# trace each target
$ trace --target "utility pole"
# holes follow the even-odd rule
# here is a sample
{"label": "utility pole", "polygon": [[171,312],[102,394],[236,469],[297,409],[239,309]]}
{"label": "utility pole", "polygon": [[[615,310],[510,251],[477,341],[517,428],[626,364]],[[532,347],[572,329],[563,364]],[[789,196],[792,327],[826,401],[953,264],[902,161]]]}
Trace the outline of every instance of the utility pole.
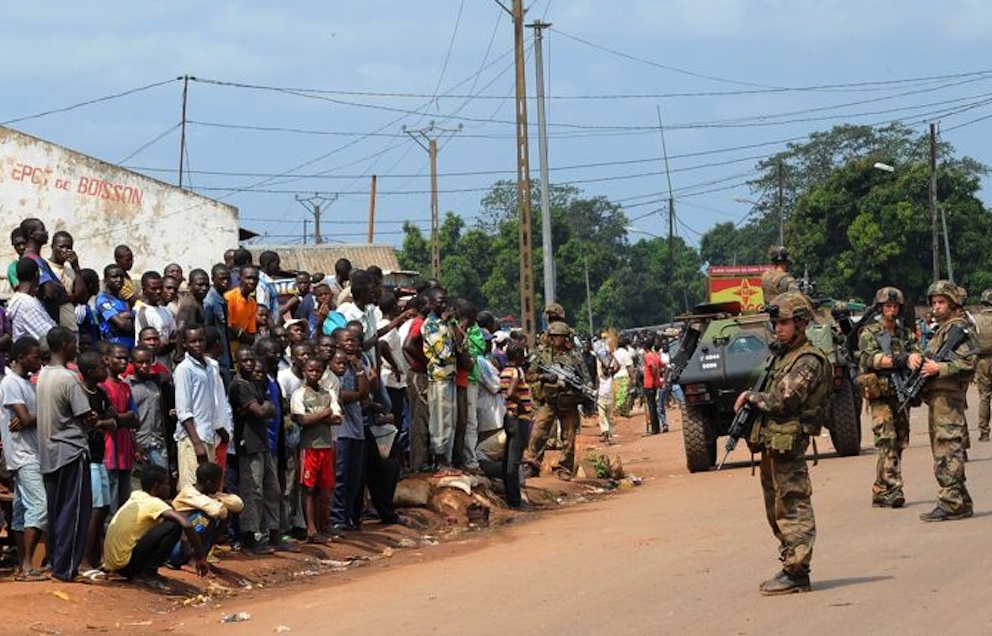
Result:
{"label": "utility pole", "polygon": [[588,263],[588,255],[584,255],[584,264],[585,282],[589,330],[590,338],[593,338],[595,334],[593,320],[593,313],[591,301],[591,292]]}
{"label": "utility pole", "polygon": [[784,225],[783,196],[784,182],[783,175],[783,165],[781,159],[777,163],[778,198],[777,202],[778,212],[778,225],[779,245],[784,247]]}
{"label": "utility pole", "polygon": [[304,218],[303,223],[303,228],[302,243],[303,245],[307,245],[307,228],[308,220]]}
{"label": "utility pole", "polygon": [[949,238],[947,227],[945,209],[942,207],[940,211],[943,229],[945,254],[948,273],[948,280],[954,282],[953,270],[951,260]]}
{"label": "utility pole", "polygon": [[179,155],[179,171],[178,186],[181,190],[183,184],[184,160],[186,148],[186,134],[187,104],[189,75],[182,76],[183,84],[181,118],[181,133]]}
{"label": "utility pole", "polygon": [[535,77],[536,84],[541,188],[543,268],[544,278],[544,297],[545,303],[555,302],[556,298],[556,274],[553,249],[549,189],[548,142],[546,125],[543,62],[543,29],[550,27],[550,23],[536,21],[527,26],[534,29],[535,41],[535,62],[536,66]]}
{"label": "utility pole", "polygon": [[532,252],[531,190],[529,166],[529,148],[527,114],[523,20],[525,11],[522,0],[512,0],[512,14],[514,26],[515,78],[516,90],[515,103],[517,138],[518,229],[518,248],[520,256],[519,269],[520,274],[521,326],[530,343],[534,343],[536,333],[535,324],[534,291]]}
{"label": "utility pole", "polygon": [[936,124],[932,121],[929,126],[929,154],[930,170],[929,201],[932,229],[932,255],[933,281],[940,280],[937,209],[937,185],[936,162],[937,143],[936,142]]}
{"label": "utility pole", "polygon": [[377,178],[376,174],[371,176],[370,205],[368,228],[368,244],[372,245],[374,242],[374,224],[375,214],[376,196]]}
{"label": "utility pole", "polygon": [[309,197],[304,197],[296,195],[296,200],[304,206],[314,216],[314,244],[323,244],[320,226],[322,207],[325,207],[338,199],[338,194],[325,194],[315,193]]}
{"label": "utility pole", "polygon": [[437,180],[437,155],[438,149],[437,140],[446,134],[455,134],[461,130],[461,125],[454,129],[438,128],[432,120],[426,128],[416,130],[412,130],[404,126],[402,131],[409,135],[423,148],[428,152],[430,158],[431,180],[431,237],[432,241],[431,260],[432,277],[438,279],[440,275],[439,211]]}
{"label": "utility pole", "polygon": [[656,107],[660,133],[669,194],[668,201],[668,262],[667,299],[669,310],[669,322],[674,323],[674,298],[673,294],[674,264],[674,227],[675,213],[673,192],[662,119],[660,105]]}

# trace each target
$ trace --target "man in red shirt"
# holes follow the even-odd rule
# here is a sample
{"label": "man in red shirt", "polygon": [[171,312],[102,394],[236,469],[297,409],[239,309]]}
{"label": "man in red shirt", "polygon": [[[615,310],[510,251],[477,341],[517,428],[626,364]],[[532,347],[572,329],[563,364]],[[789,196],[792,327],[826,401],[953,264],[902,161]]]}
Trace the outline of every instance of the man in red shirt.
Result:
{"label": "man in red shirt", "polygon": [[116,344],[111,346],[107,359],[108,377],[100,385],[106,393],[114,410],[118,414],[116,431],[105,431],[105,448],[104,463],[109,477],[111,496],[109,513],[111,517],[131,496],[131,476],[134,466],[135,445],[132,431],[138,426],[137,409],[131,394],[130,385],[120,378],[129,363],[129,352],[124,346]]}
{"label": "man in red shirt", "polygon": [[646,337],[645,345],[643,390],[647,401],[647,408],[649,427],[648,433],[654,435],[662,432],[657,406],[657,397],[658,391],[661,387],[662,369],[662,363],[661,358],[657,351],[657,341],[655,335],[651,334]]}
{"label": "man in red shirt", "polygon": [[416,309],[418,313],[413,319],[407,336],[403,344],[403,352],[410,369],[410,377],[408,383],[408,401],[410,405],[410,466],[411,470],[430,472],[428,420],[429,416],[427,399],[428,381],[426,373],[428,362],[424,353],[422,327],[427,314],[428,305],[425,295],[421,294],[408,301],[408,307]]}

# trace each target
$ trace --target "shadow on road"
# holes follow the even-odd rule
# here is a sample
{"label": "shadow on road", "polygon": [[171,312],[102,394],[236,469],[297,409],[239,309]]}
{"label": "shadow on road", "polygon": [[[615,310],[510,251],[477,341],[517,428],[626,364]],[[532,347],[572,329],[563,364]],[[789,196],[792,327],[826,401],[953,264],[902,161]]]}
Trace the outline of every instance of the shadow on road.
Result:
{"label": "shadow on road", "polygon": [[813,586],[813,590],[822,590],[869,583],[893,579],[893,576],[869,576],[867,577],[860,577],[844,578],[821,581],[816,581]]}

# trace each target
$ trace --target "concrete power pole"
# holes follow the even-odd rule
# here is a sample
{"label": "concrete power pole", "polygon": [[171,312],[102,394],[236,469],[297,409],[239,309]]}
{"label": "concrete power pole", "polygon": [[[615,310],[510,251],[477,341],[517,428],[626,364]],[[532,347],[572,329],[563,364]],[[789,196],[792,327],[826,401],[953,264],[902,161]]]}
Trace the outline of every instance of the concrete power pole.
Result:
{"label": "concrete power pole", "polygon": [[309,197],[295,196],[296,200],[308,210],[314,216],[314,244],[322,244],[323,241],[321,233],[320,224],[322,208],[332,203],[338,199],[338,194],[323,194],[315,193]]}
{"label": "concrete power pole", "polygon": [[937,149],[936,138],[936,124],[931,122],[929,126],[929,155],[930,173],[929,196],[929,204],[932,228],[932,257],[933,281],[940,280],[939,250],[937,210],[937,189],[936,156]]}
{"label": "concrete power pole", "polygon": [[534,29],[535,39],[535,79],[536,83],[541,185],[542,238],[544,285],[544,300],[546,304],[556,300],[556,274],[554,258],[549,193],[550,188],[548,160],[548,143],[545,110],[545,94],[543,65],[543,29],[550,27],[550,23],[536,21],[527,26]]}
{"label": "concrete power pole", "polygon": [[437,180],[437,156],[438,150],[437,141],[446,134],[453,134],[461,131],[461,126],[454,129],[446,129],[437,127],[433,121],[424,129],[412,130],[404,126],[403,131],[409,135],[423,148],[428,152],[430,158],[431,180],[431,263],[432,277],[440,278],[439,210]]}

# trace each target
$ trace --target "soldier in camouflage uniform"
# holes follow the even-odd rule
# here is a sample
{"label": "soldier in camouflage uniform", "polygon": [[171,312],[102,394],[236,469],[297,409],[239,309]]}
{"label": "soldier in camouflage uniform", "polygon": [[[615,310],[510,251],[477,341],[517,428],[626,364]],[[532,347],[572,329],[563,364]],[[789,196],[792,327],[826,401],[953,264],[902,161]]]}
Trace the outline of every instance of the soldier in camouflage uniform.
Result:
{"label": "soldier in camouflage uniform", "polygon": [[810,590],[809,570],[816,533],[815,519],[811,501],[812,488],[805,457],[810,435],[818,434],[824,418],[832,373],[832,366],[823,353],[808,341],[805,330],[814,313],[808,300],[799,291],[777,295],[766,308],[774,324],[775,340],[772,345],[774,360],[764,392],[743,391],[736,400],[735,409],[739,410],[747,401],[755,406],[761,415],[747,441],[752,450],[761,453],[760,472],[767,519],[780,544],[781,571],[760,585],[762,595],[776,595]]}
{"label": "soldier in camouflage uniform", "polygon": [[780,294],[792,291],[799,291],[799,282],[788,272],[792,262],[787,249],[782,245],[771,250],[769,256],[773,266],[762,274],[761,284],[765,303],[769,303]]}
{"label": "soldier in camouflage uniform", "polygon": [[876,507],[901,508],[905,502],[901,469],[901,457],[904,449],[908,447],[910,430],[908,410],[900,410],[892,376],[894,372],[907,369],[911,355],[915,354],[916,366],[919,362],[920,350],[914,329],[905,326],[898,320],[904,304],[903,292],[894,287],[882,287],[876,294],[874,301],[880,314],[879,318],[861,329],[859,338],[860,372],[858,380],[865,398],[869,401],[877,456],[876,478],[873,487],[872,504]]}
{"label": "soldier in camouflage uniform", "polygon": [[990,441],[990,400],[992,400],[992,289],[986,289],[981,296],[981,302],[984,307],[980,312],[972,316],[980,349],[979,358],[975,371],[975,383],[978,389],[979,397],[979,406],[978,425],[980,432],[979,441]]}
{"label": "soldier in camouflage uniform", "polygon": [[[929,430],[934,461],[934,473],[939,486],[937,507],[919,517],[924,521],[942,521],[962,519],[973,516],[973,503],[965,485],[966,417],[966,391],[973,376],[978,358],[979,344],[962,309],[966,296],[965,290],[951,281],[939,280],[930,285],[927,295],[939,325],[924,350],[928,356],[922,363],[922,375],[928,378],[924,398],[929,407]],[[955,326],[967,330],[967,339],[955,348],[952,361],[938,362],[929,357],[939,350]]]}
{"label": "soldier in camouflage uniform", "polygon": [[568,482],[573,476],[576,434],[579,426],[578,406],[584,398],[580,392],[561,382],[554,375],[541,372],[537,365],[560,364],[576,373],[587,385],[591,385],[591,380],[581,353],[567,345],[571,328],[563,321],[551,322],[547,332],[551,346],[539,347],[532,357],[527,376],[532,392],[532,398],[537,404],[533,419],[533,433],[524,457],[525,462],[538,469],[555,419],[560,419],[562,430],[562,448],[554,471],[559,478]]}

